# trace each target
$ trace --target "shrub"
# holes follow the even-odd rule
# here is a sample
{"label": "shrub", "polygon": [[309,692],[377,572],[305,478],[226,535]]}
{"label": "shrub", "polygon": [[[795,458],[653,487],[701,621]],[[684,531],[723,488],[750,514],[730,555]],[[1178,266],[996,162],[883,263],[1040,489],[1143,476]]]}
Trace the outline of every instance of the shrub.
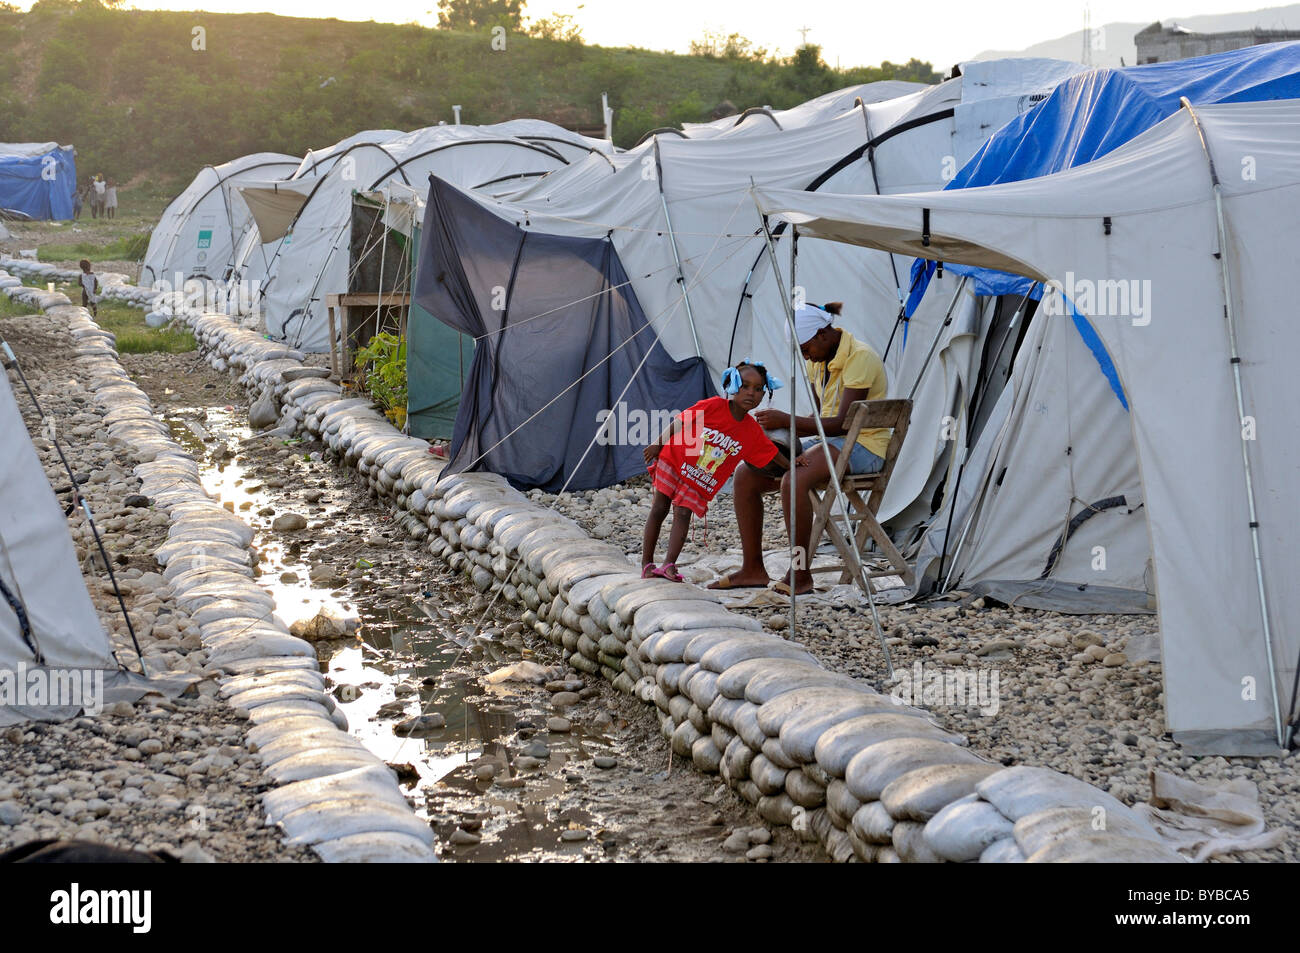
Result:
{"label": "shrub", "polygon": [[389,332],[382,332],[372,338],[367,346],[356,354],[356,369],[364,374],[365,388],[380,405],[386,415],[399,427],[404,425],[407,405],[407,341]]}

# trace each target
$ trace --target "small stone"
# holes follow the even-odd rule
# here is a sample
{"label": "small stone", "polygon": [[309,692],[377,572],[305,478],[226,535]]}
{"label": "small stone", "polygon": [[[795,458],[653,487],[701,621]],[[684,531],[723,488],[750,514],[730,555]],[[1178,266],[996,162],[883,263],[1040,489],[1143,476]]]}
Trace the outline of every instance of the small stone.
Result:
{"label": "small stone", "polygon": [[758,845],[768,844],[771,840],[771,833],[768,828],[760,826],[750,829],[749,834],[750,843]]}
{"label": "small stone", "polygon": [[156,755],[163,751],[164,747],[163,743],[158,738],[147,738],[140,742],[138,746],[138,750],[142,755],[149,756]]}
{"label": "small stone", "polygon": [[298,531],[307,528],[307,521],[305,517],[299,514],[293,513],[285,513],[275,518],[271,527],[273,531],[285,532],[292,531]]}
{"label": "small stone", "polygon": [[551,717],[547,719],[546,726],[548,731],[556,733],[568,733],[571,729],[571,724],[568,719],[560,717]]}
{"label": "small stone", "polygon": [[981,646],[974,651],[974,654],[979,657],[993,657],[1009,655],[1013,649],[1017,647],[1016,643],[1012,641],[1003,639],[995,639]]}
{"label": "small stone", "polygon": [[588,840],[589,832],[586,828],[569,828],[561,831],[560,836],[561,841],[568,842],[576,842]]}
{"label": "small stone", "polygon": [[549,758],[551,753],[550,748],[545,744],[539,741],[534,740],[524,746],[521,753],[526,756],[542,760]]}
{"label": "small stone", "polygon": [[338,700],[345,703],[355,702],[361,695],[362,691],[358,686],[349,684],[343,684],[335,687],[331,694]]}
{"label": "small stone", "polygon": [[1112,653],[1102,658],[1102,665],[1106,667],[1117,667],[1123,665],[1128,661],[1127,656],[1123,653]]}
{"label": "small stone", "polygon": [[515,760],[515,766],[521,770],[534,770],[543,764],[545,760],[527,755],[520,755]]}
{"label": "small stone", "polygon": [[394,734],[401,736],[419,737],[423,735],[438,731],[446,727],[446,719],[443,714],[435,712],[410,718],[404,720],[393,727]]}
{"label": "small stone", "polygon": [[725,851],[731,853],[743,853],[749,850],[750,846],[750,842],[748,832],[742,829],[734,831],[723,841],[722,848]]}
{"label": "small stone", "polygon": [[477,780],[488,782],[492,781],[495,777],[497,773],[497,765],[493,762],[485,761],[474,766],[473,772]]}
{"label": "small stone", "polygon": [[607,522],[601,522],[593,526],[590,532],[591,536],[598,539],[604,539],[609,537],[613,534],[614,530],[613,526]]}
{"label": "small stone", "polygon": [[912,646],[917,647],[930,647],[940,645],[939,640],[932,636],[928,635],[918,635],[912,637],[910,641]]}
{"label": "small stone", "polygon": [[289,571],[281,574],[279,578],[281,582],[287,585],[295,584],[299,582],[299,576],[293,572]]}
{"label": "small stone", "polygon": [[1103,644],[1103,639],[1095,633],[1090,631],[1083,631],[1078,633],[1073,637],[1072,642],[1073,646],[1078,650],[1084,650],[1090,645],[1099,645]]}
{"label": "small stone", "polygon": [[11,801],[0,802],[0,824],[8,826],[13,826],[19,824],[23,819],[24,815],[22,809],[15,803]]}
{"label": "small stone", "polygon": [[[544,688],[548,691],[554,693],[565,693],[563,692],[575,693],[581,690],[585,686],[581,679],[561,679],[546,682]],[[518,635],[519,631],[512,631],[513,623],[506,628],[506,635]]]}
{"label": "small stone", "polygon": [[746,852],[746,858],[753,861],[764,860],[770,859],[773,855],[773,850],[769,844],[759,844]]}
{"label": "small stone", "polygon": [[480,844],[482,835],[459,828],[458,828],[451,834],[450,841],[453,845],[460,846],[470,846]]}
{"label": "small stone", "polygon": [[324,497],[324,492],[318,489],[309,489],[302,494],[305,501],[311,504],[317,503]]}
{"label": "small stone", "polygon": [[594,766],[600,769],[605,770],[611,769],[617,766],[617,759],[611,756],[603,755],[598,755],[593,758],[593,762]]}
{"label": "small stone", "polygon": [[575,692],[569,691],[561,691],[552,695],[551,702],[557,708],[566,708],[578,704],[581,698]]}
{"label": "small stone", "polygon": [[140,494],[131,494],[126,496],[123,501],[123,505],[130,508],[144,508],[151,505],[151,501],[147,496]]}

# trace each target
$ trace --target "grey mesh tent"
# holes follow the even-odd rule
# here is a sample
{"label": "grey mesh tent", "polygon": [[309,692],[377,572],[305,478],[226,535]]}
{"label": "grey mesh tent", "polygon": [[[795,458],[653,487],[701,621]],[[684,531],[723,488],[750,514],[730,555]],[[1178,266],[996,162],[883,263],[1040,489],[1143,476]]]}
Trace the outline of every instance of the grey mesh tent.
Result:
{"label": "grey mesh tent", "polygon": [[703,359],[672,360],[659,343],[658,328],[648,323],[610,240],[529,233],[500,218],[451,185],[431,176],[414,297],[417,304],[447,325],[478,340],[454,430],[451,470],[486,469],[503,475],[519,486],[574,490],[605,486],[645,471],[640,443],[595,437],[611,408],[624,420],[662,420],[663,411],[674,413],[713,393]]}

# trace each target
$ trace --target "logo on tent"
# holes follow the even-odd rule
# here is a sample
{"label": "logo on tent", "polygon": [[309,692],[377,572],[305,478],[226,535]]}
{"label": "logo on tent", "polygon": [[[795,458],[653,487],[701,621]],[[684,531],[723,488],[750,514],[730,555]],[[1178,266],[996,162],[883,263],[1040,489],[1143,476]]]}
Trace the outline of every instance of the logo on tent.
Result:
{"label": "logo on tent", "polygon": [[197,248],[202,249],[206,249],[211,247],[213,233],[211,229],[201,229],[198,233]]}

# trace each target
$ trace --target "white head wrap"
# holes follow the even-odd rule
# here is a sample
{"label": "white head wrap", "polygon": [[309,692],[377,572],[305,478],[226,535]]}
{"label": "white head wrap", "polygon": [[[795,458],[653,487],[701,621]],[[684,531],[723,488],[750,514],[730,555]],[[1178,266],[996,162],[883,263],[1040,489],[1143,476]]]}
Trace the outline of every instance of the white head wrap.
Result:
{"label": "white head wrap", "polygon": [[812,305],[803,305],[795,311],[795,326],[797,341],[800,346],[806,344],[818,331],[832,323],[833,315],[822,309]]}

